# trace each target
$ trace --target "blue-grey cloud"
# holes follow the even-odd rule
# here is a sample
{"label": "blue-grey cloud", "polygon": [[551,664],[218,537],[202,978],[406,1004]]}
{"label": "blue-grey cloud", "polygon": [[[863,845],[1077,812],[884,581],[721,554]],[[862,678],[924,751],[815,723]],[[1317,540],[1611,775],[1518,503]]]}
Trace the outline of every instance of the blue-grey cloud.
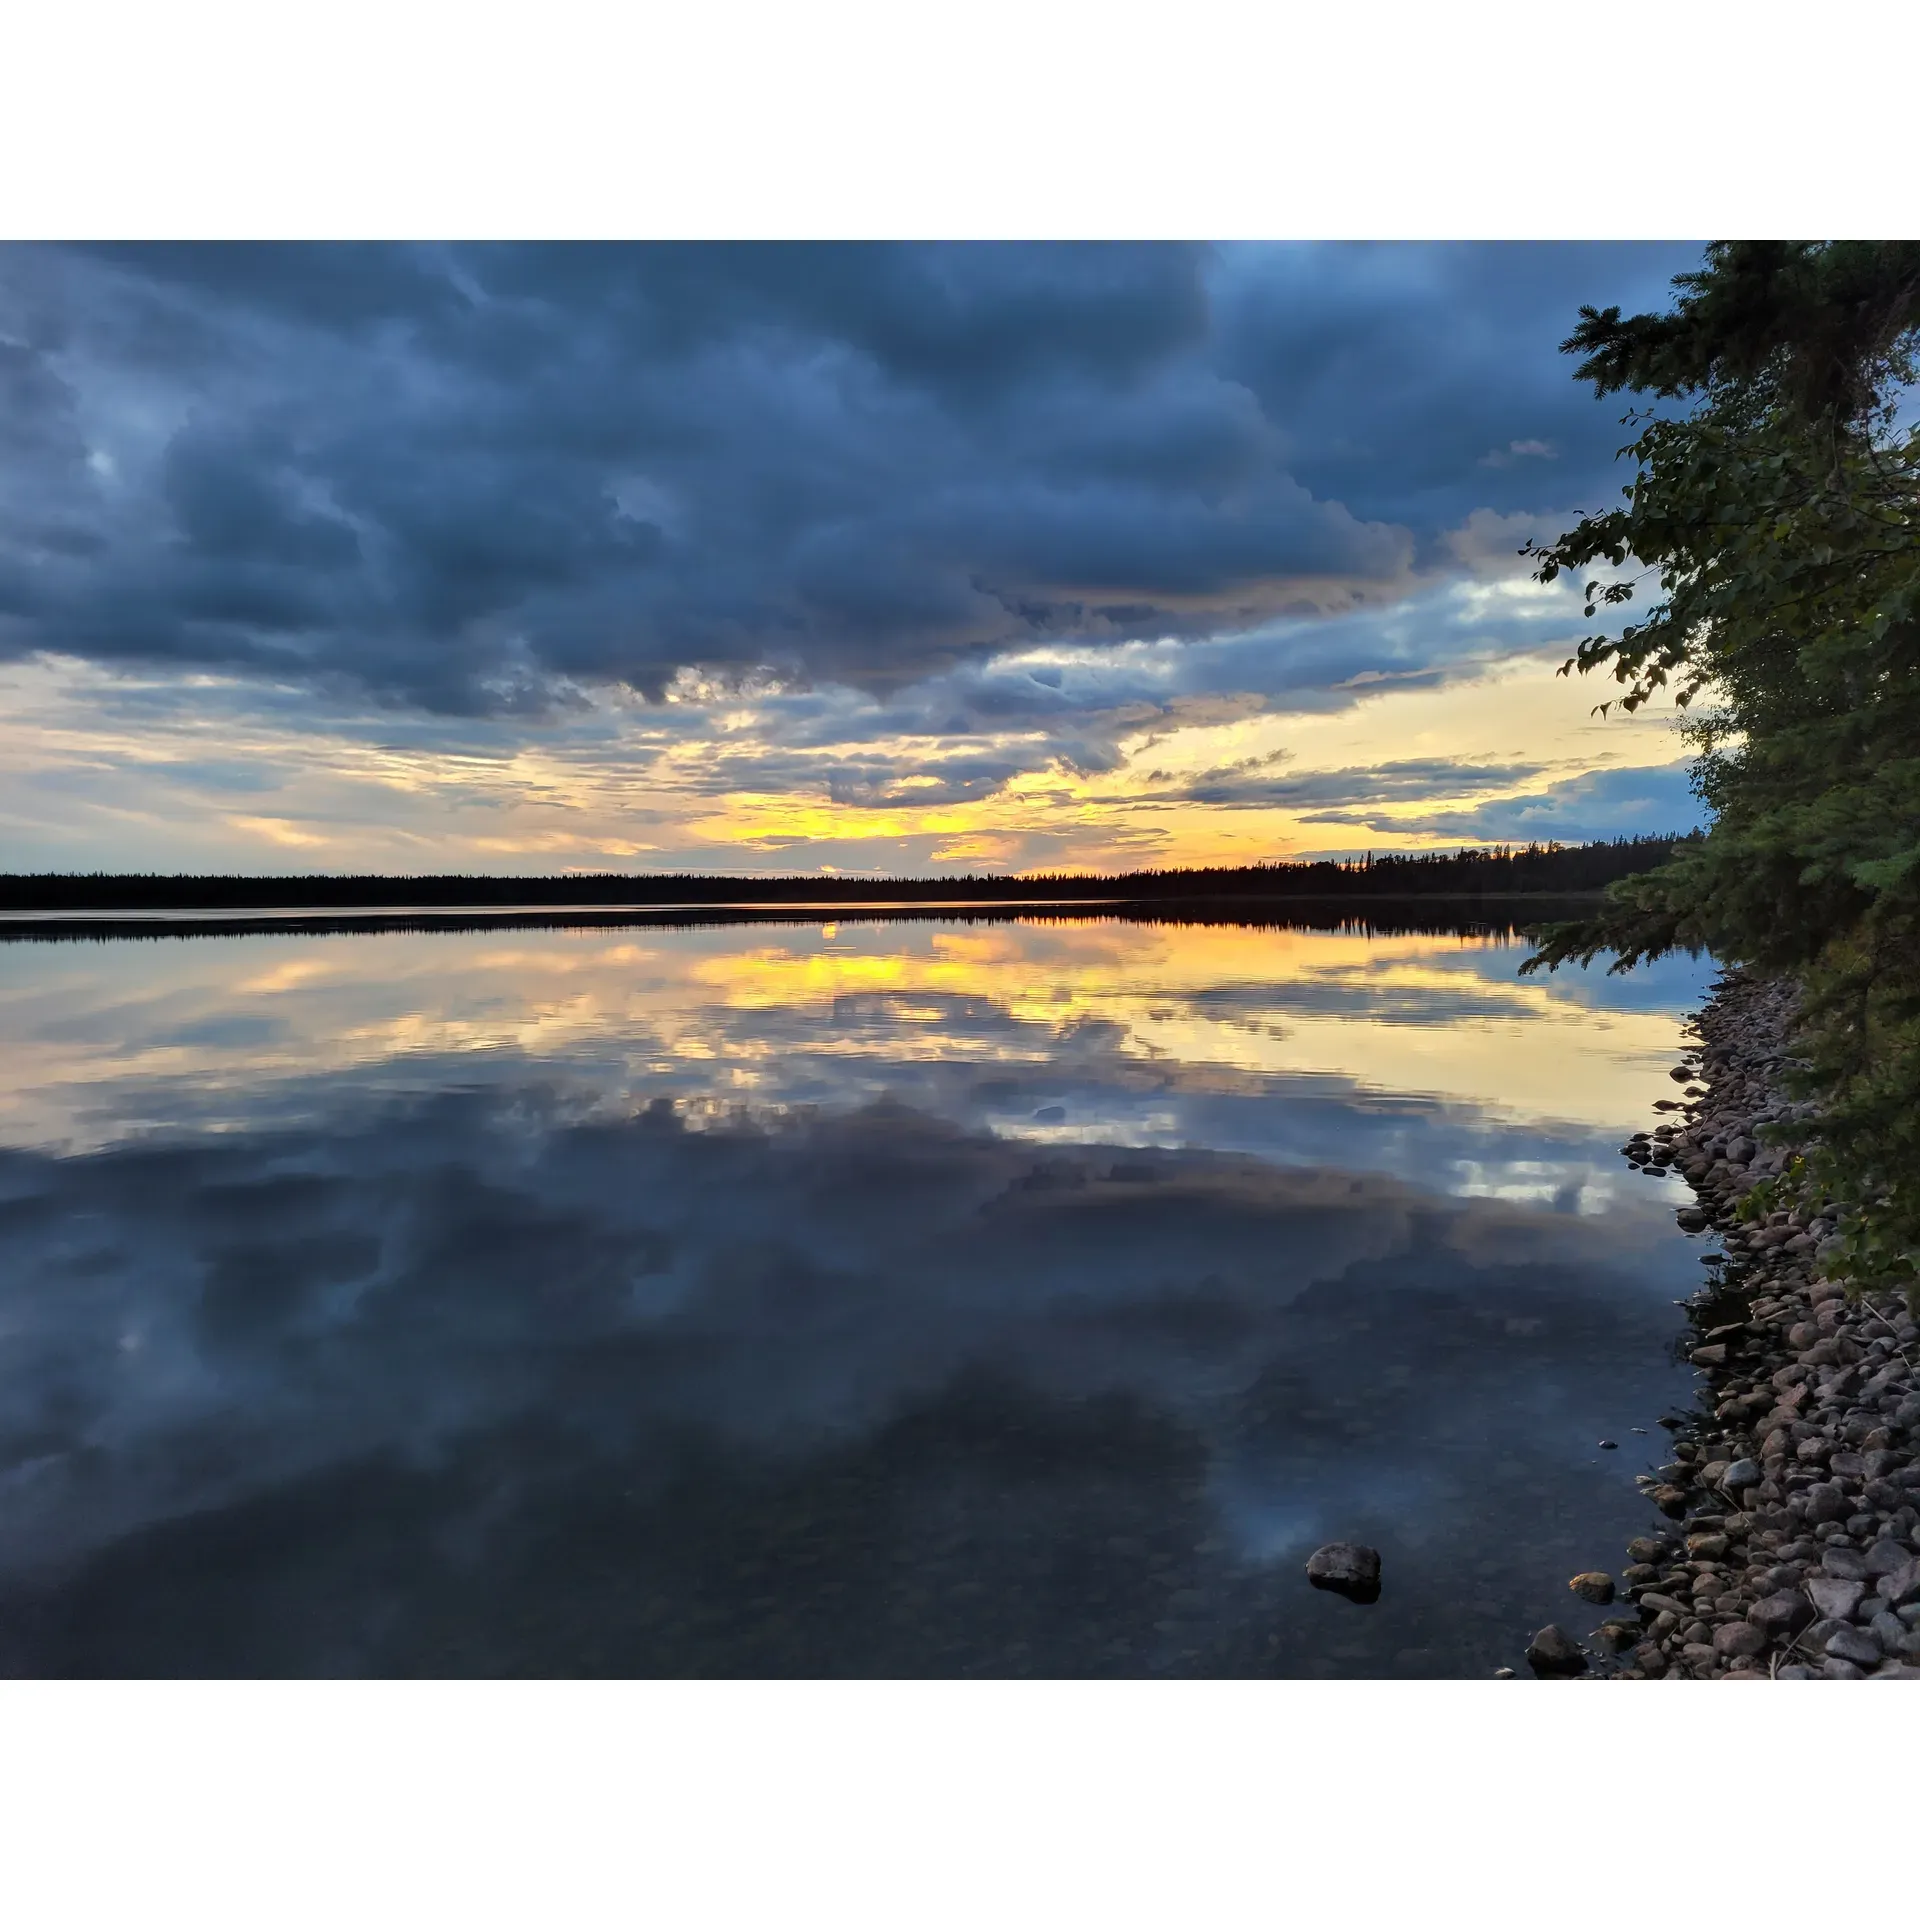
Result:
{"label": "blue-grey cloud", "polygon": [[1687,763],[1677,762],[1666,766],[1603,770],[1581,774],[1534,795],[1485,801],[1477,807],[1408,817],[1356,811],[1322,811],[1302,816],[1315,824],[1335,824],[1428,835],[1458,835],[1470,841],[1522,841],[1552,839],[1574,842],[1632,834],[1687,833],[1705,825],[1705,812],[1690,786]]}
{"label": "blue-grey cloud", "polygon": [[[532,714],[584,683],[615,682],[657,695],[682,668],[850,683],[883,693],[973,671],[997,653],[1034,644],[1259,634],[1276,684],[1329,687],[1361,667],[1318,649],[1311,621],[1392,601],[1467,564],[1447,537],[1473,513],[1557,511],[1598,500],[1620,430],[1570,379],[1555,346],[1581,300],[1650,302],[1695,248],[647,247],[16,247],[0,254],[0,651],[209,667],[445,713]],[[1429,665],[1434,634],[1386,650],[1402,670]]]}
{"label": "blue-grey cloud", "polygon": [[[1482,764],[1431,757],[1287,776],[1270,771],[1273,761],[1283,756],[1269,756],[1257,761],[1228,766],[1198,780],[1179,780],[1163,775],[1149,775],[1148,792],[1175,801],[1230,807],[1326,807],[1371,802],[1437,799],[1471,794],[1480,789],[1520,785],[1541,771],[1537,764],[1519,761]],[[1331,816],[1315,812],[1304,817],[1319,822]]]}

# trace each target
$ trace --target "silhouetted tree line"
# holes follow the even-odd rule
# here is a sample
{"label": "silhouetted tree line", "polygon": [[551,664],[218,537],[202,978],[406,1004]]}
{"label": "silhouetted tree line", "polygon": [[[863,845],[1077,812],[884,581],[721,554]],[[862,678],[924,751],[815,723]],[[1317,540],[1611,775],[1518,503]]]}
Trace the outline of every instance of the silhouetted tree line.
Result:
{"label": "silhouetted tree line", "polygon": [[649,905],[921,903],[1047,900],[1330,899],[1587,893],[1659,866],[1678,843],[1675,836],[1638,836],[1577,846],[1547,845],[1227,867],[1145,870],[1121,874],[962,875],[921,878],[619,874],[509,876],[37,874],[0,876],[0,911],[221,910],[236,911]]}

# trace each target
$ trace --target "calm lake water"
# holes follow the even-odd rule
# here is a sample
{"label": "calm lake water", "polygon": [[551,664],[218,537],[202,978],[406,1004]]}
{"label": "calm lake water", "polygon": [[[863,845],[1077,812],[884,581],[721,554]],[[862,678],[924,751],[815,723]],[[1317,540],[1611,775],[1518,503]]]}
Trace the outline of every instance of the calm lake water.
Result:
{"label": "calm lake water", "polygon": [[[1651,1114],[1712,963],[1520,980],[1521,940],[1085,917],[213,937],[0,945],[0,1671],[17,1675],[1478,1676],[1512,1663],[1549,1619],[1583,1635],[1606,1616],[1566,1594],[1573,1572],[1618,1567],[1649,1514],[1631,1479],[1665,1454],[1655,1417],[1690,1403],[1692,1377],[1672,1354],[1702,1249],[1672,1224],[1684,1188],[1635,1173],[1616,1150]],[[1307,1585],[1304,1558],[1333,1538],[1381,1550],[1385,1595],[1364,1608]]]}

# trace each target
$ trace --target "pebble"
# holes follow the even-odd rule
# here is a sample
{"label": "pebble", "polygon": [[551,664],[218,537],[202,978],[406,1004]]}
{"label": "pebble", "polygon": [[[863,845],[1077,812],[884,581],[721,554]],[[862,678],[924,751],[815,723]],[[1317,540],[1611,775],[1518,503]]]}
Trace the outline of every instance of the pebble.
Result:
{"label": "pebble", "polygon": [[1821,1577],[1808,1580],[1805,1585],[1808,1596],[1820,1617],[1835,1620],[1848,1620],[1867,1591],[1863,1581]]}
{"label": "pebble", "polygon": [[1827,1658],[1848,1661],[1862,1669],[1881,1664],[1885,1651],[1878,1639],[1854,1628],[1848,1627],[1829,1637],[1826,1644]]}
{"label": "pebble", "polygon": [[[1703,1373],[1696,1416],[1663,1415],[1656,1424],[1674,1436],[1674,1459],[1635,1482],[1671,1526],[1689,1523],[1686,1546],[1650,1533],[1632,1541],[1625,1585],[1647,1626],[1611,1621],[1594,1637],[1628,1660],[1622,1678],[1920,1678],[1920,1330],[1907,1303],[1896,1297],[1851,1298],[1815,1264],[1846,1222],[1835,1207],[1816,1217],[1781,1206],[1746,1223],[1732,1209],[1752,1185],[1784,1167],[1789,1149],[1769,1137],[1776,1121],[1817,1116],[1814,1106],[1789,1104],[1777,1078],[1791,1051],[1792,987],[1728,968],[1694,1024],[1697,1043],[1671,1077],[1690,1086],[1686,1105],[1655,1103],[1673,1122],[1635,1136],[1624,1151],[1646,1173],[1687,1178],[1698,1198],[1675,1213],[1681,1231],[1719,1230],[1700,1291],[1683,1303],[1695,1328],[1688,1358]],[[1585,1654],[1556,1626],[1536,1634],[1526,1659],[1543,1678],[1589,1672]],[[1604,1604],[1614,1596],[1607,1575],[1576,1574],[1569,1590]]]}
{"label": "pebble", "polygon": [[1805,1592],[1797,1588],[1791,1588],[1763,1597],[1748,1608],[1748,1620],[1764,1631],[1790,1637],[1808,1625],[1816,1617],[1813,1604]]}
{"label": "pebble", "polygon": [[1878,1576],[1875,1589],[1894,1607],[1910,1611],[1916,1601],[1920,1601],[1920,1560],[1909,1560],[1906,1566]]}
{"label": "pebble", "polygon": [[1805,1512],[1809,1522],[1816,1525],[1840,1519],[1850,1511],[1846,1497],[1830,1480],[1818,1484],[1808,1493]]}
{"label": "pebble", "polygon": [[1758,1626],[1747,1620],[1736,1620],[1719,1627],[1712,1633],[1711,1644],[1716,1654],[1723,1658],[1758,1655],[1765,1650],[1767,1640],[1765,1632]]}

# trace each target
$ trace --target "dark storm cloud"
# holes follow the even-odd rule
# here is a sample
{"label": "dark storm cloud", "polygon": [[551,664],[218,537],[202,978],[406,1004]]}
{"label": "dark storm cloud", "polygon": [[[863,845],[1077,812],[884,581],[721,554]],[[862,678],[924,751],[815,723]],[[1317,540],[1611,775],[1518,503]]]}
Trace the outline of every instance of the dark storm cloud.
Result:
{"label": "dark storm cloud", "polygon": [[1280,249],[1225,275],[1216,301],[1217,365],[1249,388],[1268,416],[1285,425],[1289,470],[1318,496],[1343,499],[1359,514],[1406,525],[1423,534],[1460,524],[1472,510],[1596,509],[1618,497],[1612,455],[1626,439],[1618,400],[1601,403],[1570,378],[1571,363],[1556,351],[1582,304],[1663,307],[1670,277],[1698,261],[1699,246],[1617,247],[1492,243],[1431,246],[1388,244]]}
{"label": "dark storm cloud", "polygon": [[[1652,302],[1694,248],[688,247],[300,247],[11,248],[1,256],[0,650],[222,668],[453,714],[538,711],[578,683],[621,682],[657,695],[683,667],[904,690],[1031,644],[1261,634],[1262,684],[1331,686],[1373,659],[1342,664],[1286,623],[1397,598],[1466,564],[1444,537],[1477,510],[1511,513],[1596,503],[1620,430],[1572,381],[1555,347],[1581,300]],[[1399,671],[1431,663],[1414,639],[1386,652]]]}

